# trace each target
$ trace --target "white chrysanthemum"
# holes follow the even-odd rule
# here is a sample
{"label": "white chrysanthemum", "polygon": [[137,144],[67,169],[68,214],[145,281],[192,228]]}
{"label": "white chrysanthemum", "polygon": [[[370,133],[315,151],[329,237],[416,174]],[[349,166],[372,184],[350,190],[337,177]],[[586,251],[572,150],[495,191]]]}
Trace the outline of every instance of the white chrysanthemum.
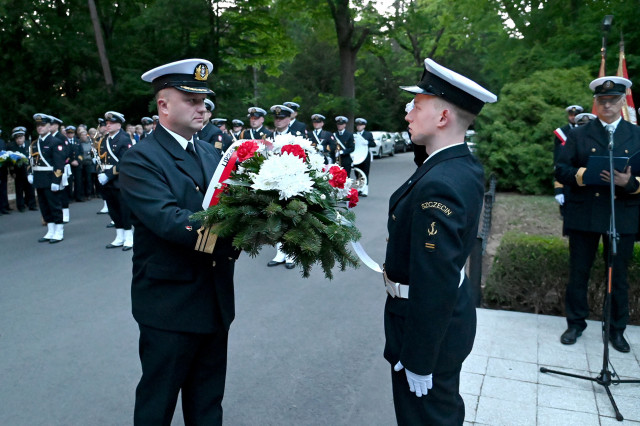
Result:
{"label": "white chrysanthemum", "polygon": [[323,172],[322,171],[324,167],[324,156],[321,155],[315,152],[309,152],[307,155],[308,160],[310,168],[319,172]]}
{"label": "white chrysanthemum", "polygon": [[345,184],[343,188],[336,188],[337,192],[337,197],[340,198],[345,198],[348,196],[351,189],[352,188],[353,180],[349,178],[347,178],[345,182]]}
{"label": "white chrysanthemum", "polygon": [[254,182],[251,187],[256,190],[275,190],[279,191],[279,199],[287,199],[305,193],[311,192],[313,183],[308,173],[308,169],[305,163],[300,158],[289,153],[286,153],[280,156],[271,156],[265,160],[260,169],[259,173],[250,175]]}
{"label": "white chrysanthemum", "polygon": [[295,136],[291,134],[286,134],[282,135],[274,135],[273,150],[278,153],[281,152],[282,147],[286,145],[299,145],[308,152],[314,152],[317,150],[312,146],[310,141],[300,136]]}

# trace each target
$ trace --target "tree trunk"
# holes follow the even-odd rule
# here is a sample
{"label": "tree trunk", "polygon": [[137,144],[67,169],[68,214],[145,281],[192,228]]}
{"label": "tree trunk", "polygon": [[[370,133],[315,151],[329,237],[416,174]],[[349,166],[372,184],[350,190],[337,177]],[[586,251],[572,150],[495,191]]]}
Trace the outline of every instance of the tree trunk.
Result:
{"label": "tree trunk", "polygon": [[88,2],[91,18],[93,24],[98,51],[106,84],[108,91],[114,85],[109,63],[102,35],[100,23],[96,7],[94,0],[88,0]]}

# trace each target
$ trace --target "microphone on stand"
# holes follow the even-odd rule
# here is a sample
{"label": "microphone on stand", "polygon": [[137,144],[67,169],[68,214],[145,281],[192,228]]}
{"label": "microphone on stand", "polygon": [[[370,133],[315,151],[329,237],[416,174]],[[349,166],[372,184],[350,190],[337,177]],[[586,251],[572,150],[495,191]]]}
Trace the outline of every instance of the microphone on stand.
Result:
{"label": "microphone on stand", "polygon": [[615,131],[615,127],[611,124],[608,124],[605,128],[609,136],[609,144],[608,148],[609,150],[613,150],[614,143],[614,139],[613,136]]}

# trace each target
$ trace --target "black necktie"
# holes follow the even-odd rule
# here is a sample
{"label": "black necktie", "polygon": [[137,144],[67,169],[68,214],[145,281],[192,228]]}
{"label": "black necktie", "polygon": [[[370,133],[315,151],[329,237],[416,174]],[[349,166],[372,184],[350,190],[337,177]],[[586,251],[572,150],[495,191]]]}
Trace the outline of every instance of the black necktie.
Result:
{"label": "black necktie", "polygon": [[201,160],[195,149],[194,145],[192,142],[188,142],[186,148],[186,150],[191,156],[193,158],[200,169],[206,186],[207,184],[208,186],[207,176],[205,175],[204,168],[202,164]]}

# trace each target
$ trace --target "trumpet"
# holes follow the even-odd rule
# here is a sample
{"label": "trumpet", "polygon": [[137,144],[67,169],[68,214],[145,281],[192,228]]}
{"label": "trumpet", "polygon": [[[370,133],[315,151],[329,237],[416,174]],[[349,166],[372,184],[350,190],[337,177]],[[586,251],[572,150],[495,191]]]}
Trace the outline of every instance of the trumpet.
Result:
{"label": "trumpet", "polygon": [[101,143],[104,138],[103,138],[98,141],[92,144],[91,145],[91,149],[92,155],[96,160],[97,158],[97,162],[96,164],[100,173],[104,172],[104,167],[105,167],[101,160],[101,156],[100,156],[96,147],[96,146],[99,147]]}

